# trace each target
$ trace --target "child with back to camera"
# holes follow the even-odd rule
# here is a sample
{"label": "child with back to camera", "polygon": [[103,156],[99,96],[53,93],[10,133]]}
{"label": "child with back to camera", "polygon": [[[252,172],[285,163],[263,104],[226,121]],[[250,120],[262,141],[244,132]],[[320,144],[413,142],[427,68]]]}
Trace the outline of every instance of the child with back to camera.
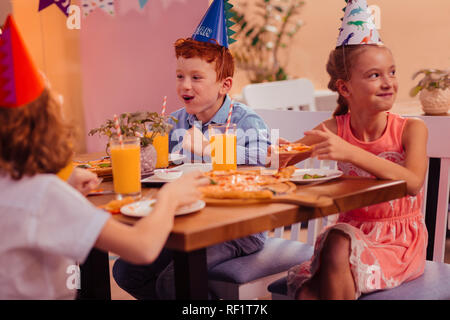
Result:
{"label": "child with back to camera", "polygon": [[[72,155],[71,128],[63,121],[60,103],[53,92],[46,87],[42,77],[33,64],[12,17],[8,17],[0,39],[0,51],[8,51],[11,61],[0,56],[0,65],[8,67],[12,73],[1,73],[0,102],[0,209],[0,299],[74,299],[77,291],[67,287],[67,268],[77,263],[83,263],[93,247],[118,254],[127,261],[138,264],[150,263],[158,256],[172,227],[177,206],[191,203],[199,199],[200,193],[195,187],[209,183],[207,179],[200,179],[201,173],[192,173],[181,178],[176,182],[165,185],[158,194],[153,214],[142,219],[132,227],[118,222],[108,213],[97,208],[71,186],[55,175],[70,162]],[[82,190],[86,187],[82,181],[89,183],[92,177],[83,170],[73,183]]]}
{"label": "child with back to camera", "polygon": [[[317,238],[313,257],[308,261],[290,269],[288,273],[288,294],[297,299],[356,299],[362,294],[381,289],[392,288],[421,275],[424,271],[427,240],[427,232],[421,211],[423,196],[423,186],[427,165],[426,151],[427,137],[427,128],[421,120],[412,118],[406,119],[389,111],[394,103],[398,88],[395,63],[391,51],[379,41],[377,33],[369,44],[361,44],[355,29],[348,29],[344,18],[344,29],[336,49],[331,52],[327,65],[327,71],[330,76],[329,89],[339,92],[338,106],[332,117],[305,134],[299,142],[314,146],[311,156],[321,159],[337,160],[339,169],[347,175],[406,181],[408,195],[399,199],[341,213],[336,224],[325,229]],[[286,157],[279,160],[283,165],[296,163],[302,158]],[[365,6],[365,1],[354,1],[347,6],[346,14],[355,6]],[[355,42],[340,45],[351,33]]]}

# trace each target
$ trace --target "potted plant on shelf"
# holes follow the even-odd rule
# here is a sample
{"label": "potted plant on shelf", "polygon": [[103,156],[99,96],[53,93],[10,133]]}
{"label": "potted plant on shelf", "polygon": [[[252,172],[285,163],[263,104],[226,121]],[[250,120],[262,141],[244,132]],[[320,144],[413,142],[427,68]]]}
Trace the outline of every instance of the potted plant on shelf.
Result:
{"label": "potted plant on shelf", "polygon": [[[118,116],[119,125],[122,136],[128,137],[137,136],[141,138],[141,170],[143,174],[153,171],[155,167],[157,159],[157,154],[155,149],[153,146],[153,141],[157,135],[164,135],[169,133],[173,126],[166,120],[170,119],[177,123],[177,120],[173,117],[160,115],[155,112],[135,112],[133,113],[123,113]],[[90,136],[97,134],[100,136],[105,136],[109,138],[117,136],[117,133],[114,119],[107,119],[100,127],[90,130],[88,134]],[[109,149],[110,143],[108,139],[106,146],[106,153],[109,154]]]}
{"label": "potted plant on shelf", "polygon": [[414,98],[418,93],[421,102],[424,113],[430,115],[443,115],[447,114],[450,104],[450,70],[426,69],[421,69],[412,76],[414,80],[418,75],[423,74],[423,77],[416,86],[411,89],[410,94]]}

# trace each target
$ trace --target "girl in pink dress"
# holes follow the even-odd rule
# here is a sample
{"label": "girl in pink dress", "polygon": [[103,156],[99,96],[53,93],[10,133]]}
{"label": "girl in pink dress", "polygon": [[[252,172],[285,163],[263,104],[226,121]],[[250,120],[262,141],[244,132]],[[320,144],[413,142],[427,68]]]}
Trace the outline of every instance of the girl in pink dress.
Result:
{"label": "girl in pink dress", "polygon": [[[338,162],[338,168],[348,175],[406,181],[408,195],[403,198],[346,212],[340,213],[337,223],[324,230],[317,239],[312,259],[290,269],[288,273],[288,294],[298,299],[357,299],[361,294],[394,287],[419,276],[424,272],[427,232],[421,211],[423,196],[423,186],[427,165],[426,151],[427,129],[422,120],[410,118],[406,119],[389,112],[393,105],[398,89],[394,61],[390,50],[383,45],[370,44],[338,47],[331,54],[326,69],[331,76],[329,88],[339,93],[339,105],[332,118],[325,121],[305,135],[299,142],[315,146],[311,155],[321,159],[330,159]],[[301,158],[279,159],[283,164],[293,164]]]}

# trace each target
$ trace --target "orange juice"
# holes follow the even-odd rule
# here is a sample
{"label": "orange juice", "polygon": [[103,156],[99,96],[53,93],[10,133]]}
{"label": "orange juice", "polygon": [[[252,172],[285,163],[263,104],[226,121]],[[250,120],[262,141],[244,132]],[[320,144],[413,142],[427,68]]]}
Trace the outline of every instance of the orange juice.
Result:
{"label": "orange juice", "polygon": [[162,135],[158,134],[154,137],[153,141],[153,145],[157,153],[157,162],[155,168],[167,168],[169,163],[168,160],[169,149],[169,145],[168,134]]}
{"label": "orange juice", "polygon": [[237,139],[235,134],[216,134],[210,137],[211,150],[211,154],[212,166],[213,170],[237,170],[237,155],[236,153]]}
{"label": "orange juice", "polygon": [[60,170],[57,174],[57,176],[61,179],[65,181],[67,181],[72,173],[74,167],[71,161],[67,166]]}
{"label": "orange juice", "polygon": [[140,165],[140,151],[139,138],[137,144],[128,144],[124,138],[124,143],[122,146],[119,144],[111,144],[111,155],[113,178],[114,190],[119,196],[134,195],[139,195],[141,191],[140,174],[141,174]]}

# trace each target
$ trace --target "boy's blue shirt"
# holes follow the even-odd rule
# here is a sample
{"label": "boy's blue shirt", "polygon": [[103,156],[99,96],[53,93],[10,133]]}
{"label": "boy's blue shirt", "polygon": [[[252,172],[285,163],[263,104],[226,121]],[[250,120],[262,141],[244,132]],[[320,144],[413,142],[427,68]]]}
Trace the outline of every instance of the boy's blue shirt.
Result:
{"label": "boy's blue shirt", "polygon": [[[237,163],[249,165],[264,165],[267,153],[267,148],[270,143],[268,136],[268,128],[260,116],[244,104],[237,102],[233,102],[233,109],[231,119],[231,123],[236,123],[237,133]],[[204,135],[206,139],[209,139],[208,128],[208,124],[222,124],[226,123],[231,103],[231,99],[227,94],[223,104],[210,121],[203,123],[197,119],[195,115],[188,114],[184,107],[170,114],[179,121],[175,123],[169,119],[170,123],[174,126],[170,133],[169,144],[169,151],[172,153],[181,153],[185,155],[192,160],[196,162],[209,162],[211,158],[191,154],[187,151],[182,149],[182,140],[185,132],[194,125],[200,129]]]}

